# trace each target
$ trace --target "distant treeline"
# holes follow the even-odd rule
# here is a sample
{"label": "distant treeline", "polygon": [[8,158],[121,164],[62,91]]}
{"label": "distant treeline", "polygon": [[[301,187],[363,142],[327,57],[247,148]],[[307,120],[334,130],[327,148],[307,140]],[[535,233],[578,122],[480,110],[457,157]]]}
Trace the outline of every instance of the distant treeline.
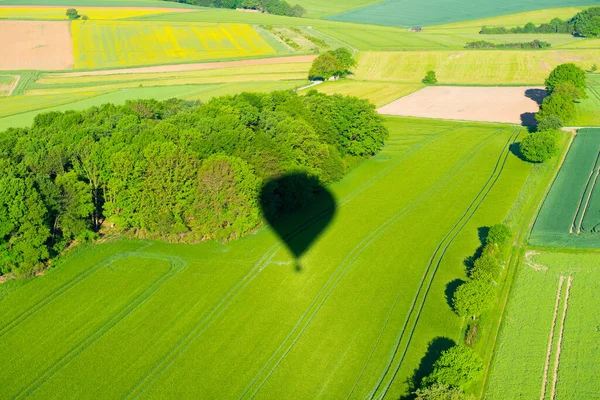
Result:
{"label": "distant treeline", "polygon": [[501,27],[491,27],[483,26],[480,32],[482,34],[488,34],[535,33],[544,34],[555,33],[572,34],[589,37],[596,37],[600,36],[600,7],[592,7],[579,13],[572,18],[566,21],[556,18],[552,19],[549,23],[545,23],[538,26],[530,22],[525,25],[511,28]]}
{"label": "distant treeline", "polygon": [[[352,97],[329,96],[312,91],[305,97],[286,91],[266,94],[247,93],[214,99],[205,104],[174,99],[161,102],[154,100],[129,101],[123,106],[107,104],[82,111],[53,112],[37,115],[31,128],[19,129],[12,128],[0,134],[0,275],[12,272],[22,275],[31,273],[46,260],[59,253],[73,241],[92,240],[100,232],[185,242],[214,239],[223,241],[238,238],[256,229],[261,223],[262,211],[258,200],[262,185],[277,177],[298,172],[310,176],[318,186],[340,179],[351,165],[378,152],[388,135],[382,119],[368,101]],[[275,191],[271,210],[264,211],[275,214],[287,204],[278,203]]]}
{"label": "distant treeline", "polygon": [[485,41],[480,41],[470,42],[465,45],[465,48],[470,49],[542,49],[551,47],[551,44],[547,42],[537,40],[533,40],[535,41],[527,42],[508,43],[496,44],[491,42]]}
{"label": "distant treeline", "polygon": [[197,6],[219,8],[235,9],[240,8],[260,11],[271,14],[296,17],[301,17],[305,15],[306,11],[303,7],[297,4],[293,6],[284,0],[165,0],[183,3],[192,4]]}

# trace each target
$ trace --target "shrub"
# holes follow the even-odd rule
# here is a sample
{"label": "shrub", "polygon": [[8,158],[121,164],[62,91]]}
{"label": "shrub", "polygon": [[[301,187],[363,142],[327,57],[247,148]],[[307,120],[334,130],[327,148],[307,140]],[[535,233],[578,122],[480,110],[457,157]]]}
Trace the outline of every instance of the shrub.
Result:
{"label": "shrub", "polygon": [[582,90],[586,90],[586,76],[585,71],[574,64],[570,63],[558,65],[551,73],[545,82],[546,89],[550,95],[559,83],[564,82],[570,82],[576,87]]}
{"label": "shrub", "polygon": [[71,20],[74,20],[80,17],[76,9],[72,8],[68,8],[66,12],[66,16]]}
{"label": "shrub", "polygon": [[83,20],[87,20],[90,18],[86,15],[81,15],[81,19]]}
{"label": "shrub", "polygon": [[556,133],[552,131],[545,131],[531,134],[524,138],[520,145],[521,152],[527,161],[535,163],[541,163],[546,161],[553,157],[558,152],[557,139]]}
{"label": "shrub", "polygon": [[421,388],[414,392],[415,396],[415,400],[473,400],[476,398],[471,395],[466,395],[463,390],[457,387],[453,387],[448,385],[439,383],[436,383],[432,385],[424,388]]}
{"label": "shrub", "polygon": [[423,384],[427,386],[430,385],[441,384],[464,389],[480,378],[483,372],[483,363],[480,357],[469,347],[462,345],[457,345],[442,352],[440,358],[434,363],[432,373],[423,379]]}
{"label": "shrub", "polygon": [[461,317],[470,316],[476,317],[491,308],[493,304],[495,294],[493,285],[491,282],[484,280],[472,280],[459,286],[454,295],[453,300],[454,311]]}
{"label": "shrub", "polygon": [[540,131],[555,130],[560,130],[563,126],[562,122],[559,117],[553,115],[549,115],[538,119],[537,131],[542,132]]}
{"label": "shrub", "polygon": [[484,252],[481,257],[480,257],[475,261],[474,266],[469,275],[474,280],[480,280],[492,282],[498,275],[500,271],[500,263],[497,257],[493,253],[489,252]]}
{"label": "shrub", "polygon": [[535,117],[540,120],[552,116],[557,117],[563,123],[573,118],[576,112],[574,99],[561,93],[557,92],[548,97],[545,98],[540,108],[540,110]]}
{"label": "shrub", "polygon": [[598,66],[597,64],[593,64],[591,68],[591,72],[594,73],[598,70]]}
{"label": "shrub", "polygon": [[486,239],[486,244],[496,244],[500,246],[507,244],[512,237],[512,233],[509,227],[504,224],[496,224],[491,226]]}
{"label": "shrub", "polygon": [[423,83],[428,84],[435,84],[438,82],[435,71],[428,71],[425,77],[422,81]]}

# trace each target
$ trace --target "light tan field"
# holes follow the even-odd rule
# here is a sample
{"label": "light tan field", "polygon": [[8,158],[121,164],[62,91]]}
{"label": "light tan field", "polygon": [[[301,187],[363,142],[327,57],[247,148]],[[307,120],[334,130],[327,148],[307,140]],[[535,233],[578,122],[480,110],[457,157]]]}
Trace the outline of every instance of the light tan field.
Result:
{"label": "light tan field", "polygon": [[539,87],[453,87],[431,86],[406,96],[378,109],[381,114],[454,120],[512,123],[529,125],[533,123],[533,114],[539,110],[538,102],[546,95],[544,89]]}
{"label": "light tan field", "polygon": [[0,61],[0,70],[60,70],[71,69],[74,63],[73,50],[69,22],[25,21],[0,21],[0,47],[2,54]]}

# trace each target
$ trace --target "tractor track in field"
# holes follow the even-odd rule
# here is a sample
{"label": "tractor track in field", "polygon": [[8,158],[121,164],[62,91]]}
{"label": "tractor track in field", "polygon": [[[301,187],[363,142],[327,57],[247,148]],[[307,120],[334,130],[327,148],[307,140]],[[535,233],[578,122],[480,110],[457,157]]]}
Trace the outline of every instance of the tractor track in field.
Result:
{"label": "tractor track in field", "polygon": [[[249,397],[253,398],[259,391],[306,330],[329,296],[357,259],[372,243],[411,211],[449,182],[486,144],[502,131],[496,131],[468,152],[432,185],[419,196],[396,213],[365,237],[344,259],[300,318],[290,333],[242,394],[240,398],[244,398],[258,380],[260,376],[292,337],[299,328],[299,333],[292,341],[256,389]],[[302,323],[310,312],[311,315]]]}
{"label": "tractor track in field", "polygon": [[574,278],[568,276],[567,280],[567,284],[563,309],[560,332],[558,338],[557,348],[554,367],[552,385],[551,396],[551,400],[554,400],[556,393],[556,386],[558,378],[558,374],[562,344],[563,337],[566,317],[568,308],[568,304],[572,282]]}
{"label": "tractor track in field", "polygon": [[[392,366],[400,348],[407,326],[404,326],[396,342],[396,346],[391,356],[387,366],[374,390],[369,393],[368,398],[376,398],[381,399],[385,397],[396,377],[401,367],[416,328],[427,298],[428,293],[437,271],[446,252],[456,237],[466,225],[490,192],[499,178],[510,153],[510,144],[516,142],[520,132],[520,127],[515,127],[497,161],[493,171],[487,181],[463,214],[463,215],[440,243],[434,252],[425,271],[420,285],[415,296],[408,315],[407,322],[415,310],[417,301],[421,296],[421,300],[418,310],[415,315],[412,327],[403,350],[395,367]],[[384,385],[388,373],[390,377]],[[424,287],[426,279],[428,281],[426,288]],[[434,263],[433,272],[429,274]],[[424,295],[420,295],[424,288]],[[439,253],[439,256],[436,262],[436,257]],[[449,239],[444,246],[444,242]],[[426,275],[430,275],[428,280]]]}
{"label": "tractor track in field", "polygon": [[63,284],[53,291],[47,296],[19,315],[3,327],[0,330],[0,339],[27,319],[64,294],[70,289],[87,279],[109,263],[121,259],[136,255],[136,251],[139,251],[150,246],[150,244],[147,244],[134,251],[131,251],[112,256],[104,259],[94,264]]}
{"label": "tractor track in field", "polygon": [[[16,395],[14,399],[23,399],[33,394],[48,381],[71,362],[86,350],[90,346],[100,339],[121,321],[150,299],[158,290],[185,267],[186,263],[180,259],[176,257],[159,256],[155,254],[147,253],[135,253],[134,257],[151,259],[165,261],[170,264],[170,269],[156,279],[132,300],[127,303],[115,314],[110,317],[98,328],[65,353],[59,360],[45,370],[35,379],[31,382]],[[115,256],[109,261],[105,261],[100,264],[104,267],[119,259],[127,258],[127,256],[123,257]]]}
{"label": "tractor track in field", "polygon": [[[254,265],[249,272],[231,287],[225,295],[218,300],[216,305],[189,331],[187,335],[183,338],[151,369],[149,373],[137,382],[124,397],[137,397],[147,389],[191,344],[229,305],[235,298],[268,264],[277,251],[281,249],[282,245],[278,243],[268,248],[263,255]],[[350,202],[388,174],[407,158],[425,146],[457,130],[460,126],[441,131],[428,140],[412,147],[401,155],[390,165],[386,167],[343,198],[338,205],[339,208]],[[303,232],[327,214],[331,210],[325,210],[309,220],[287,236],[287,241]]]}
{"label": "tractor track in field", "polygon": [[[597,156],[588,178],[580,199],[571,225],[570,232],[578,235],[581,231],[581,226],[586,213],[589,202],[594,190],[598,177],[600,173],[600,151]],[[585,199],[588,192],[587,200]]]}

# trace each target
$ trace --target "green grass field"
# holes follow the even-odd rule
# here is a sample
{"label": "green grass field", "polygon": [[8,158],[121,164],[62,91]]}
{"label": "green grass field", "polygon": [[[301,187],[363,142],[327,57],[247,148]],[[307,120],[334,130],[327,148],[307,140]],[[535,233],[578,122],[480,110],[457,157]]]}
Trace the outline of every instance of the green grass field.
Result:
{"label": "green grass field", "polygon": [[[397,398],[407,390],[406,381],[421,362],[430,340],[442,336],[459,342],[464,321],[453,314],[446,301],[446,284],[465,275],[462,261],[479,247],[478,228],[505,219],[531,168],[508,151],[508,147],[524,132],[516,126],[387,118],[392,137],[382,152],[353,170],[344,180],[329,187],[337,201],[336,218],[300,261],[304,269],[298,273],[289,252],[268,228],[231,244],[178,245],[122,240],[75,249],[44,276],[12,289],[1,301],[0,330],[4,372],[0,378],[0,397],[131,397],[221,398],[242,397],[283,398],[291,392],[299,398],[366,397],[371,395]],[[311,232],[311,214],[299,218],[309,223],[293,239],[303,241]]]}
{"label": "green grass field", "polygon": [[482,84],[489,85],[522,84],[528,85],[533,84],[541,85],[552,69],[562,63],[571,61],[587,69],[600,57],[600,50],[524,51],[465,50],[457,51],[364,52],[360,54],[359,62],[355,75],[356,79],[365,80],[399,82],[420,82],[428,70],[435,70],[440,84]]}
{"label": "green grass field", "polygon": [[18,5],[22,6],[33,5],[58,6],[76,6],[99,7],[148,7],[171,8],[183,8],[198,9],[198,7],[183,3],[159,0],[0,0],[0,5]]}
{"label": "green grass field", "polygon": [[382,0],[331,0],[327,1],[313,0],[295,0],[291,3],[301,5],[307,12],[305,17],[310,18],[320,18],[327,15],[340,13],[345,11],[362,7],[376,3]]}
{"label": "green grass field", "polygon": [[376,107],[380,107],[416,91],[424,87],[424,84],[401,84],[360,81],[352,80],[344,80],[336,82],[327,82],[305,90],[307,91],[313,89],[326,94],[338,94],[348,96],[353,96],[366,99],[373,103]]}
{"label": "green grass field", "polygon": [[[600,390],[600,382],[595,378],[600,372],[597,361],[600,351],[597,311],[600,304],[596,289],[600,283],[600,252],[586,253],[534,252],[527,252],[520,265],[517,278],[512,291],[493,363],[487,391],[487,397],[497,399],[536,398],[551,399],[553,391],[557,399],[589,399],[597,397]],[[565,277],[560,292],[562,297],[557,301],[561,276]],[[567,294],[568,278],[572,278],[568,299]],[[550,336],[553,329],[552,341],[549,348]]]}
{"label": "green grass field", "polygon": [[541,2],[537,0],[508,0],[501,3],[489,1],[472,1],[466,2],[458,0],[412,0],[408,1],[396,0],[387,0],[367,7],[345,12],[327,17],[332,20],[394,26],[423,26],[443,24],[494,17],[505,14],[513,14],[527,11],[572,6],[597,5],[597,0],[545,0]]}
{"label": "green grass field", "polygon": [[580,101],[576,108],[576,116],[572,121],[568,121],[570,126],[583,126],[600,127],[600,113],[598,112],[600,109],[600,75],[595,74],[593,75],[588,75],[588,83],[587,98]]}
{"label": "green grass field", "polygon": [[600,238],[596,232],[596,227],[600,221],[600,196],[596,183],[600,166],[600,129],[581,129],[577,135],[572,145],[560,171],[545,200],[530,236],[530,243],[542,246],[567,247],[597,247],[600,242]]}

